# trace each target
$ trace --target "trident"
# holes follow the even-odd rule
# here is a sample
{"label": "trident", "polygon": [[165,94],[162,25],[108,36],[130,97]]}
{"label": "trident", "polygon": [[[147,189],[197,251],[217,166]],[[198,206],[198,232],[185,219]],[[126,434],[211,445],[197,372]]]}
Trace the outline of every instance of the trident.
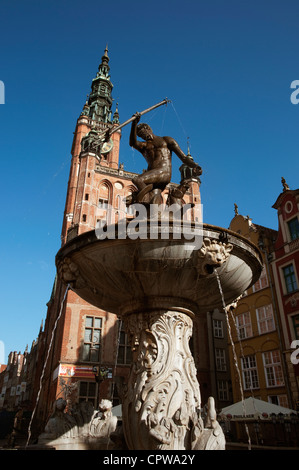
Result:
{"label": "trident", "polygon": [[[113,128],[105,131],[105,132],[98,134],[97,139],[95,140],[100,140],[102,143],[107,142],[112,134],[118,131],[125,126],[136,119],[136,115],[132,116],[132,117],[116,127]],[[171,102],[171,101],[166,98],[164,100],[146,109],[139,113],[137,113],[141,116],[161,106]],[[105,137],[104,141],[103,137]]]}

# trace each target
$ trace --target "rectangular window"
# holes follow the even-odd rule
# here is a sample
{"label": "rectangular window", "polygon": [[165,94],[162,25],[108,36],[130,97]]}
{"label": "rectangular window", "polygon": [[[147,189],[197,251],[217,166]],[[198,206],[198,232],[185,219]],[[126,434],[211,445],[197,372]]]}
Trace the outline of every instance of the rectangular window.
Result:
{"label": "rectangular window", "polygon": [[229,399],[229,385],[227,380],[219,380],[218,383],[218,399],[222,401],[228,401]]}
{"label": "rectangular window", "polygon": [[291,293],[297,290],[297,284],[294,269],[293,263],[283,268],[283,273],[285,282],[286,290],[287,293]]}
{"label": "rectangular window", "polygon": [[275,330],[275,325],[272,306],[271,304],[264,306],[257,309],[256,310],[257,320],[259,332],[259,334],[263,334]]}
{"label": "rectangular window", "polygon": [[281,364],[280,354],[279,350],[273,350],[275,351],[270,351],[263,353],[263,357],[264,365],[267,387],[284,386],[284,381],[283,372]]}
{"label": "rectangular window", "polygon": [[106,223],[107,225],[111,217],[111,210],[109,210],[109,208],[108,199],[104,198],[100,198],[98,201],[98,205],[96,214],[97,218],[97,222],[96,227],[98,228],[103,227]]}
{"label": "rectangular window", "polygon": [[108,208],[108,200],[103,198],[100,198],[98,204],[98,208],[103,210],[107,210]]}
{"label": "rectangular window", "polygon": [[266,287],[268,287],[268,279],[267,274],[265,266],[262,271],[259,279],[253,286],[253,292],[259,291],[260,290]]}
{"label": "rectangular window", "polygon": [[287,408],[289,407],[287,395],[268,395],[268,402],[280,406]]}
{"label": "rectangular window", "polygon": [[296,216],[295,218],[289,221],[288,224],[289,231],[291,239],[291,240],[295,240],[295,239],[299,238],[299,224],[298,219]]}
{"label": "rectangular window", "polygon": [[213,325],[214,337],[217,338],[222,338],[224,337],[223,330],[223,321],[221,320],[214,319],[213,321]]}
{"label": "rectangular window", "polygon": [[118,324],[121,329],[119,332],[119,339],[118,350],[117,363],[120,364],[131,364],[132,360],[132,355],[131,348],[128,341],[128,337],[123,327],[123,322],[118,321]]}
{"label": "rectangular window", "polygon": [[216,348],[215,350],[216,368],[217,371],[226,371],[227,369],[226,362],[225,351],[224,349]]}
{"label": "rectangular window", "polygon": [[92,403],[96,409],[97,401],[97,384],[94,382],[80,381],[79,388],[79,403],[87,401]]}
{"label": "rectangular window", "polygon": [[82,357],[83,361],[92,362],[96,362],[94,363],[100,362],[100,349],[101,339],[102,319],[97,317],[87,316],[85,320],[84,340],[83,349],[83,355]]}
{"label": "rectangular window", "polygon": [[299,339],[299,315],[297,315],[292,317],[293,325],[295,336],[296,339]]}
{"label": "rectangular window", "polygon": [[241,314],[236,317],[236,322],[238,334],[238,338],[240,339],[244,339],[253,336],[252,329],[250,313],[246,311],[246,313]]}
{"label": "rectangular window", "polygon": [[246,390],[255,389],[259,388],[259,385],[258,374],[255,355],[252,355],[244,357],[241,360],[243,377],[243,381],[244,389]]}

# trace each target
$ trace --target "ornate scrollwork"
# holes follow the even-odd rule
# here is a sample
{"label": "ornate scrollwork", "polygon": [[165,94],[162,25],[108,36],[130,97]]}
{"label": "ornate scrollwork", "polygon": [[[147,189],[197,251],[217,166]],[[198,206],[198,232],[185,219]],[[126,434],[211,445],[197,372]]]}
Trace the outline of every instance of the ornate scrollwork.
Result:
{"label": "ornate scrollwork", "polygon": [[187,315],[177,312],[156,312],[131,315],[125,318],[126,330],[132,342],[133,360],[127,391],[123,406],[125,433],[128,446],[133,449],[186,449],[186,441],[191,447],[191,429],[198,421],[200,405],[200,394],[195,367],[188,343],[192,333],[192,321]]}

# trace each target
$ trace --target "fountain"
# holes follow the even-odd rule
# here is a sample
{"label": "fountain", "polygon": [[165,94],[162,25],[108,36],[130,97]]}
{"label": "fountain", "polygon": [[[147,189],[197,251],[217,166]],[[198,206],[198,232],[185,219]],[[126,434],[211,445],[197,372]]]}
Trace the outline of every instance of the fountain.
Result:
{"label": "fountain", "polygon": [[[183,153],[173,139],[154,136],[150,128],[144,126],[136,127],[141,115],[136,114],[132,122],[130,144],[141,152],[150,162],[148,170],[134,179],[137,190],[127,201],[127,205],[137,205],[139,213],[144,206],[143,215],[109,227],[106,232],[94,230],[76,237],[61,248],[56,257],[57,271],[62,280],[82,298],[94,306],[116,314],[123,321],[131,343],[133,358],[130,375],[123,403],[123,426],[127,447],[132,450],[174,450],[225,449],[225,438],[217,421],[213,397],[209,398],[207,418],[204,423],[200,411],[202,405],[194,361],[189,348],[194,317],[204,318],[207,311],[232,303],[260,277],[262,258],[256,246],[238,234],[219,227],[195,222],[184,224],[182,205],[183,191],[177,193],[171,216],[168,208],[159,206],[162,192],[170,180],[169,164],[172,150],[178,155],[194,176],[201,174],[200,167]],[[221,283],[223,298],[220,294],[217,282]],[[135,134],[143,138],[145,142],[138,142]]]}

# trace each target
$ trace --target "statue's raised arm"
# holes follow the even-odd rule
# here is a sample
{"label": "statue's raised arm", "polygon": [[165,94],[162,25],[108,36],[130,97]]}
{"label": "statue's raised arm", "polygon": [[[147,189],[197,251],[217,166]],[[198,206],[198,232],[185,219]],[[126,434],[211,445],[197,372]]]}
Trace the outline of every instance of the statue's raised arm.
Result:
{"label": "statue's raised arm", "polygon": [[190,156],[185,154],[181,149],[176,141],[176,140],[171,137],[164,137],[164,138],[168,145],[169,149],[175,153],[181,160],[182,162],[191,168],[193,168],[193,171],[194,175],[198,176],[202,174],[202,169]]}
{"label": "statue's raised arm", "polygon": [[144,143],[137,140],[137,125],[140,120],[141,116],[141,114],[139,113],[135,113],[133,117],[135,117],[135,118],[132,122],[130,136],[129,145],[134,148],[140,151],[144,146]]}

